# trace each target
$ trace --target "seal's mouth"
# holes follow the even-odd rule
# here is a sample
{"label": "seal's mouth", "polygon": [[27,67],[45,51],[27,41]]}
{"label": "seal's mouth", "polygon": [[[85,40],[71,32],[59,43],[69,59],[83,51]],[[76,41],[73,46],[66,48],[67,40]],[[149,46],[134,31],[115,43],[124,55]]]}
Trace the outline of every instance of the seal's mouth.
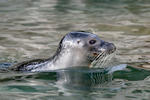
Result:
{"label": "seal's mouth", "polygon": [[94,52],[93,55],[95,57],[96,57],[100,54],[95,52]]}

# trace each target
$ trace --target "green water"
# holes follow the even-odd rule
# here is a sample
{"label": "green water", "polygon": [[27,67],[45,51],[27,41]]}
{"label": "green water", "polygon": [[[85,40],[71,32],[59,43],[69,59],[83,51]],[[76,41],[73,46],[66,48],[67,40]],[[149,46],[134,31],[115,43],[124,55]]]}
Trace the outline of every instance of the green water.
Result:
{"label": "green water", "polygon": [[99,72],[79,71],[65,71],[41,73],[0,73],[0,92],[1,100],[16,100],[20,99],[25,100],[62,100],[150,100],[150,78],[149,80],[150,71],[142,69],[138,69],[133,67],[150,67],[150,0],[0,0],[0,63],[13,63],[36,58],[46,58],[53,55],[61,38],[68,32],[76,30],[83,30],[93,32],[101,37],[103,40],[111,42],[115,44],[117,48],[116,61],[115,63],[128,64],[128,69],[116,72],[111,75]]}

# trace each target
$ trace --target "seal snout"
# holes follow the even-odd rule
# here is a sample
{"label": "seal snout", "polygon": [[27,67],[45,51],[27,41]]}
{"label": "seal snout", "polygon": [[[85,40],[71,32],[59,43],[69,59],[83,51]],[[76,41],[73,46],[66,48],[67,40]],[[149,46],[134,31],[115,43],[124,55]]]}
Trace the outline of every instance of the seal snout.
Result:
{"label": "seal snout", "polygon": [[116,47],[113,43],[109,43],[108,46],[109,53],[112,53],[116,51]]}
{"label": "seal snout", "polygon": [[106,52],[110,54],[116,51],[116,46],[112,43],[107,42],[103,42],[103,44],[101,46],[100,51],[102,52]]}

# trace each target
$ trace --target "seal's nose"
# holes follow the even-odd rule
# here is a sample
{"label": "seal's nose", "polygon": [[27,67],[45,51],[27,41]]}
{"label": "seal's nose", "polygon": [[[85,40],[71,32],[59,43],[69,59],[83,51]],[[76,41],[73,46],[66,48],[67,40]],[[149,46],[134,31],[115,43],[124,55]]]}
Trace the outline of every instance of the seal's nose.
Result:
{"label": "seal's nose", "polygon": [[109,43],[108,45],[108,49],[110,53],[112,53],[116,51],[116,47],[113,43]]}
{"label": "seal's nose", "polygon": [[106,51],[110,54],[114,52],[115,50],[116,52],[116,46],[112,43],[107,42],[103,41],[103,44],[102,42],[100,50],[102,51]]}

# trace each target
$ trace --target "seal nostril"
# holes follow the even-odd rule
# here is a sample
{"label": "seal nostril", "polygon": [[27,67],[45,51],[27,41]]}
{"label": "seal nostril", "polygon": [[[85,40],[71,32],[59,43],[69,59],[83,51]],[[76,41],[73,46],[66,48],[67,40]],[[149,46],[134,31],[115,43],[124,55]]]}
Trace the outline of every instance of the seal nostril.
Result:
{"label": "seal nostril", "polygon": [[112,51],[112,53],[116,50],[116,46],[112,43],[109,43],[109,49],[111,53]]}
{"label": "seal nostril", "polygon": [[[107,51],[108,53],[110,53],[110,54],[114,52],[116,50],[116,46],[113,43],[109,43],[109,42],[104,42],[103,45],[101,44],[102,45],[101,52],[102,50],[104,51],[105,50],[105,51]],[[104,50],[103,50],[104,49]]]}

